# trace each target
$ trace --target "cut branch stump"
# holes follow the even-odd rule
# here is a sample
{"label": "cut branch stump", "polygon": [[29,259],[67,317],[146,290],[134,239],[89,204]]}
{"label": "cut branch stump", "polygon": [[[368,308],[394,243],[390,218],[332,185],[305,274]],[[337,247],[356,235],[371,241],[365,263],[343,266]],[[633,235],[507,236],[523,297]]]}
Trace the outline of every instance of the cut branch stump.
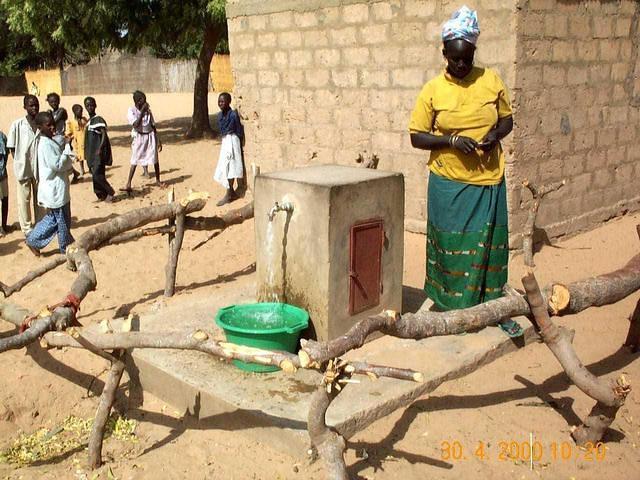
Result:
{"label": "cut branch stump", "polygon": [[535,223],[539,207],[543,197],[549,193],[557,190],[566,184],[566,180],[564,180],[540,187],[526,180],[521,184],[530,190],[533,199],[523,231],[523,246],[524,262],[526,266],[534,267],[533,256],[533,237],[535,229]]}

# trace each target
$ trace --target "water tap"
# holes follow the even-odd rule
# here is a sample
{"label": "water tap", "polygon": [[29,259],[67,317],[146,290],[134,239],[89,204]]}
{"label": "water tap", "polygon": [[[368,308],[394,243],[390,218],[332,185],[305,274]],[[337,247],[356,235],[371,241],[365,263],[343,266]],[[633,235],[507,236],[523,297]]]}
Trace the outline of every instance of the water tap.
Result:
{"label": "water tap", "polygon": [[276,213],[279,211],[293,212],[294,208],[292,203],[291,202],[287,202],[279,203],[276,201],[273,206],[268,213],[268,218],[270,222],[274,219]]}

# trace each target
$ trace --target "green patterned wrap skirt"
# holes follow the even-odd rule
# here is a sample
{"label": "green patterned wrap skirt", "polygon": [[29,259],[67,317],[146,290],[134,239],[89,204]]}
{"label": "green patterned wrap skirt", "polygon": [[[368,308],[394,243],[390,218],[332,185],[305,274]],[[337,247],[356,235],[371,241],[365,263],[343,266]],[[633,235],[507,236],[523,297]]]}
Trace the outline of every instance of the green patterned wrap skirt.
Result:
{"label": "green patterned wrap skirt", "polygon": [[508,280],[508,222],[505,181],[497,185],[481,186],[452,181],[431,172],[428,186],[427,261],[425,291],[439,310],[450,310],[470,307],[502,296],[502,288]]}

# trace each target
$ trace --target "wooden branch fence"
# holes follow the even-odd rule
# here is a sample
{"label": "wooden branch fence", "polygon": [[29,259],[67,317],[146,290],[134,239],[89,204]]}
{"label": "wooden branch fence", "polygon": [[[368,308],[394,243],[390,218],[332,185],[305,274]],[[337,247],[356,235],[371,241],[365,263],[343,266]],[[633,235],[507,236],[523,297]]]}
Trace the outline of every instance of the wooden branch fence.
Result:
{"label": "wooden branch fence", "polygon": [[[565,331],[552,322],[550,316],[576,313],[591,307],[615,303],[640,289],[640,254],[636,255],[622,268],[607,274],[566,285],[554,284],[540,289],[532,272],[522,279],[527,295],[512,294],[466,309],[441,313],[424,311],[402,315],[392,311],[386,311],[360,321],[341,337],[325,342],[302,340],[298,354],[239,346],[211,338],[208,333],[201,330],[170,334],[128,331],[99,333],[85,332],[77,326],[76,315],[81,301],[98,285],[89,254],[92,250],[148,235],[169,234],[169,258],[166,269],[165,295],[174,293],[177,264],[185,230],[204,230],[218,232],[253,217],[253,205],[249,204],[220,216],[210,217],[193,217],[189,215],[204,208],[207,194],[194,193],[180,201],[138,209],[113,218],[83,234],[66,254],[55,257],[10,286],[0,283],[0,290],[7,298],[38,277],[66,262],[70,269],[79,272],[63,302],[46,308],[34,315],[23,308],[8,302],[0,302],[0,317],[20,327],[22,332],[0,340],[0,352],[24,347],[42,338],[45,346],[85,348],[110,362],[109,374],[99,404],[89,442],[89,466],[97,469],[102,463],[102,444],[105,428],[124,369],[124,351],[133,348],[165,348],[200,351],[217,357],[278,366],[288,374],[302,368],[315,368],[324,373],[322,382],[313,396],[308,415],[308,428],[311,444],[325,462],[328,479],[347,479],[348,475],[344,459],[345,439],[326,424],[325,415],[332,402],[354,375],[361,374],[373,379],[383,376],[417,382],[424,381],[422,372],[341,359],[344,354],[363,345],[369,335],[375,332],[402,338],[422,339],[434,336],[453,335],[497,324],[503,317],[528,316],[571,380],[586,394],[597,402],[584,423],[572,432],[572,436],[579,445],[600,441],[631,388],[623,376],[610,382],[593,376],[580,362]],[[632,316],[625,344],[636,352],[640,344],[640,301]],[[148,224],[168,220],[167,227],[141,228]]]}

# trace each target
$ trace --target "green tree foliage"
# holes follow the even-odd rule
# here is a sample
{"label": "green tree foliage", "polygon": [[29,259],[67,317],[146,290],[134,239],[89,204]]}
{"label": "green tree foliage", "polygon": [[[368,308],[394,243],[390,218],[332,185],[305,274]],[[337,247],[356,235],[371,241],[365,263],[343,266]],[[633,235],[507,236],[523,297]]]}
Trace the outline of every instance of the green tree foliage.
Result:
{"label": "green tree foliage", "polygon": [[16,48],[10,43],[20,39],[24,47],[14,54],[15,58],[2,57],[11,69],[31,66],[34,60],[56,65],[83,63],[90,57],[110,48],[134,53],[145,47],[163,58],[192,58],[198,60],[194,93],[194,111],[189,135],[198,136],[211,131],[209,123],[207,99],[209,67],[214,51],[226,48],[227,31],[224,0],[10,0],[0,0],[0,12],[8,27],[3,29],[0,21],[0,54],[3,48],[8,52]]}
{"label": "green tree foliage", "polygon": [[30,37],[19,35],[11,31],[5,20],[6,18],[0,10],[0,76],[12,76],[21,74],[26,68],[34,68],[40,65],[44,62],[44,58],[36,52],[35,48],[31,44]]}
{"label": "green tree foliage", "polygon": [[126,37],[129,49],[135,51],[140,45],[150,47],[152,51],[162,58],[180,58],[193,59],[197,58],[202,47],[204,30],[207,22],[211,23],[223,33],[215,49],[221,53],[228,53],[225,8],[225,0],[193,0],[185,2],[177,2],[170,0],[154,0],[141,2],[143,8],[128,9],[128,16],[123,22],[123,26],[127,33]]}
{"label": "green tree foliage", "polygon": [[62,66],[65,62],[72,64],[86,62],[90,55],[95,55],[105,48],[113,47],[117,48],[122,44],[118,26],[119,20],[118,9],[113,7],[112,2],[106,1],[38,0],[0,0],[0,5],[11,33],[22,38],[29,38],[29,49],[33,49],[43,60],[45,64]]}

